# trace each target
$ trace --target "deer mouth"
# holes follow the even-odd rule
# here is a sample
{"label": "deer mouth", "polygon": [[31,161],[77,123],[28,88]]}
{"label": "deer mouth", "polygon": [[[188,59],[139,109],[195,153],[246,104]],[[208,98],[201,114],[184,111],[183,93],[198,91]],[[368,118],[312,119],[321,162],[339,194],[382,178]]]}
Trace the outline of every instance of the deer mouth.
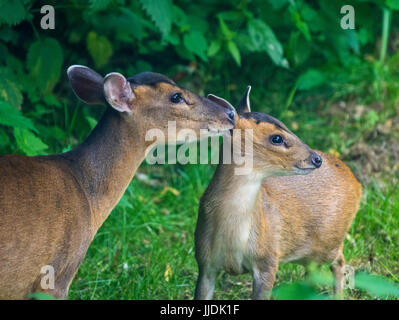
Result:
{"label": "deer mouth", "polygon": [[210,134],[214,134],[221,135],[225,133],[235,127],[234,126],[233,124],[228,124],[221,127],[220,124],[208,124],[207,127],[207,129]]}
{"label": "deer mouth", "polygon": [[311,173],[312,171],[316,169],[316,167],[300,167],[296,165],[294,165],[294,171],[295,173],[305,175]]}

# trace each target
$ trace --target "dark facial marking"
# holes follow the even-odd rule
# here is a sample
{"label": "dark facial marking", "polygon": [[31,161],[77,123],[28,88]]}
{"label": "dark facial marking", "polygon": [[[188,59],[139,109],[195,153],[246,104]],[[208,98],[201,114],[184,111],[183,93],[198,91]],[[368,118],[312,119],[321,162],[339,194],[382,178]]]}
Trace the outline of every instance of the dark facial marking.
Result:
{"label": "dark facial marking", "polygon": [[154,86],[159,83],[162,82],[170,84],[174,86],[176,86],[175,82],[169,78],[161,74],[152,72],[143,72],[131,77],[127,78],[128,81],[133,85],[143,85]]}
{"label": "dark facial marking", "polygon": [[250,113],[246,113],[240,114],[241,117],[245,119],[251,119],[255,120],[257,124],[264,122],[270,123],[274,125],[278,128],[288,132],[290,132],[288,128],[281,122],[277,119],[269,115],[263,113],[255,112],[248,112]]}

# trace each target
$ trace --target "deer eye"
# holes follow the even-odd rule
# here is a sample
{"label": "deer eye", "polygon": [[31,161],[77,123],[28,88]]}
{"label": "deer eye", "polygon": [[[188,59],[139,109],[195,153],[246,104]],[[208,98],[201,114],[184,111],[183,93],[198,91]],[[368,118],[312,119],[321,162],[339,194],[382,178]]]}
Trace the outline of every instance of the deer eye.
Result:
{"label": "deer eye", "polygon": [[175,93],[171,96],[170,101],[175,104],[181,103],[184,100],[181,94],[179,93]]}
{"label": "deer eye", "polygon": [[271,143],[275,145],[281,145],[284,141],[284,139],[279,135],[272,135],[270,138]]}

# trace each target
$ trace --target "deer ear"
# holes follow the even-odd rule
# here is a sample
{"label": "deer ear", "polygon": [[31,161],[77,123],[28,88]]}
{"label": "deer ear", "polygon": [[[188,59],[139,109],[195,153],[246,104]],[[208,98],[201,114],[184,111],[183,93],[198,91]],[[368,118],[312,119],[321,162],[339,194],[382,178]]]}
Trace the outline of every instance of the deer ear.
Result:
{"label": "deer ear", "polygon": [[251,86],[248,86],[246,91],[238,104],[237,109],[238,113],[243,114],[241,113],[246,113],[251,112],[250,105],[249,95],[251,90]]}
{"label": "deer ear", "polygon": [[132,106],[133,101],[135,96],[130,85],[130,84],[122,74],[113,72],[107,75],[104,79],[104,94],[107,101],[112,107],[120,112],[131,112]]}
{"label": "deer ear", "polygon": [[222,98],[212,94],[208,94],[207,97],[210,100],[225,108],[230,109],[231,109],[235,110],[233,106],[226,100]]}
{"label": "deer ear", "polygon": [[79,65],[73,65],[68,68],[67,73],[72,88],[77,97],[86,103],[91,104],[104,104],[105,101],[103,93],[103,77],[93,70],[87,67]]}

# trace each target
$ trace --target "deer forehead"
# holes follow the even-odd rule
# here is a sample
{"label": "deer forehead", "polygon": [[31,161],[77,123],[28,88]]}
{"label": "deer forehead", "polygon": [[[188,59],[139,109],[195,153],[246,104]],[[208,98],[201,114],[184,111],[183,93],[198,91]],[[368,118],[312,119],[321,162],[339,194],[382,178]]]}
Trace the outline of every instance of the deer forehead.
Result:
{"label": "deer forehead", "polygon": [[243,130],[252,129],[253,133],[254,139],[262,139],[266,136],[270,135],[271,134],[280,134],[278,133],[284,134],[284,131],[276,126],[275,124],[267,122],[258,122],[254,119],[248,119],[240,118],[238,122],[236,124],[235,129],[239,129]]}
{"label": "deer forehead", "polygon": [[140,85],[136,87],[132,88],[135,94],[138,98],[149,99],[156,99],[162,96],[166,96],[179,92],[186,92],[186,91],[174,85],[164,82],[158,82],[158,83],[151,85]]}

